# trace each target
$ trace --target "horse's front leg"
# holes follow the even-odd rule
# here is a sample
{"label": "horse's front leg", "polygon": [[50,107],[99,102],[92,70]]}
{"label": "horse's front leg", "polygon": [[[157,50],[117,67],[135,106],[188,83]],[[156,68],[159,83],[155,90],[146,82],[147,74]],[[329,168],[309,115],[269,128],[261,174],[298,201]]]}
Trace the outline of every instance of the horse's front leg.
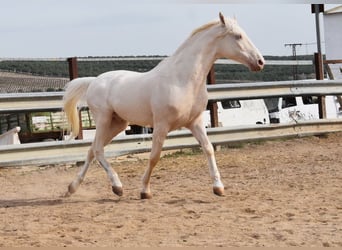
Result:
{"label": "horse's front leg", "polygon": [[152,197],[150,186],[150,180],[152,172],[158,161],[159,161],[162,148],[164,142],[167,135],[168,131],[165,127],[163,128],[156,127],[153,132],[152,145],[148,166],[143,176],[142,180],[142,184],[141,199],[151,199]]}
{"label": "horse's front leg", "polygon": [[219,196],[223,196],[224,194],[224,185],[222,184],[220,174],[216,164],[215,154],[214,153],[214,149],[207,135],[205,127],[202,121],[202,117],[200,116],[187,128],[189,128],[196,139],[197,139],[201,146],[203,151],[206,156],[208,163],[211,179],[212,177],[213,183],[213,193]]}

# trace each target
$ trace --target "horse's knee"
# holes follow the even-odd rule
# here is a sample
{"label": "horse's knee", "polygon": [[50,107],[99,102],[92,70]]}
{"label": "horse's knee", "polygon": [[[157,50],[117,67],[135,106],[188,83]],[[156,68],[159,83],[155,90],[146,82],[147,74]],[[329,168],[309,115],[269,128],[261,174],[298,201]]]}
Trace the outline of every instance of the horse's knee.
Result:
{"label": "horse's knee", "polygon": [[211,143],[206,143],[202,145],[202,149],[204,153],[208,156],[210,156],[214,155],[214,149]]}

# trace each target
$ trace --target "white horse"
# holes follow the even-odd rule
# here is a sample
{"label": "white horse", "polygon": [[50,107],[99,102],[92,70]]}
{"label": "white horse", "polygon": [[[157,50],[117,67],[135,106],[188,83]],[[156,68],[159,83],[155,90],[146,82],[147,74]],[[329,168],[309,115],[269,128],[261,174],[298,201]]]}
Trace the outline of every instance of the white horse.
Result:
{"label": "white horse", "polygon": [[84,95],[96,123],[96,135],[83,166],[75,179],[69,186],[66,197],[75,192],[83,180],[90,163],[95,158],[105,170],[111,182],[113,192],[120,197],[123,193],[122,184],[117,174],[104,157],[104,148],[113,138],[130,124],[153,127],[152,148],[147,169],[143,175],[141,195],[142,199],[151,198],[150,181],[151,174],[159,159],[163,144],[168,132],[183,127],[188,128],[200,144],[207,159],[212,180],[214,193],[220,196],[224,194],[224,189],[217,166],[212,145],[207,137],[206,130],[202,121],[202,113],[206,108],[208,97],[206,86],[206,77],[215,60],[219,58],[229,58],[248,66],[251,71],[258,71],[264,68],[263,57],[234,19],[226,19],[220,12],[218,20],[204,25],[193,31],[189,38],[179,47],[173,55],[165,59],[149,72],[142,73],[127,71],[115,71],[107,72],[95,77],[78,78],[68,83],[64,97],[64,108],[74,136],[78,135],[79,129],[79,118],[77,110],[77,103]]}

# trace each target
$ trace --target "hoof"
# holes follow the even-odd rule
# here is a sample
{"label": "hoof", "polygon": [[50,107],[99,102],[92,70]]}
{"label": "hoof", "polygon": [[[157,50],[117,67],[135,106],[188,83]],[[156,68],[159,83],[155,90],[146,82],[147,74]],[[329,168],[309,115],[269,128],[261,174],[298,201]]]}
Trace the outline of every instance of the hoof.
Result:
{"label": "hoof", "polygon": [[122,196],[123,195],[123,191],[122,187],[112,186],[112,189],[113,193],[119,196]]}
{"label": "hoof", "polygon": [[214,194],[220,196],[224,196],[224,187],[214,187],[213,190]]}
{"label": "hoof", "polygon": [[141,199],[151,199],[152,198],[152,194],[150,193],[141,193],[140,195]]}
{"label": "hoof", "polygon": [[68,190],[62,197],[67,198],[71,196],[71,194]]}
{"label": "hoof", "polygon": [[76,188],[75,190],[74,186],[72,182],[68,187],[68,190],[64,195],[65,198],[70,197],[74,192],[75,194]]}

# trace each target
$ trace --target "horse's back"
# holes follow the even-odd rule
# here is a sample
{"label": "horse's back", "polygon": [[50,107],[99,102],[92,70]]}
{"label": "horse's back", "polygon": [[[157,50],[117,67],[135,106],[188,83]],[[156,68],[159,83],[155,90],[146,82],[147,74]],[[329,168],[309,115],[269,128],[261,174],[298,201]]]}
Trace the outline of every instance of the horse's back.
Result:
{"label": "horse's back", "polygon": [[100,74],[91,84],[88,89],[88,91],[87,95],[89,95],[90,99],[94,97],[94,95],[98,95],[102,97],[102,98],[111,92],[118,88],[130,88],[133,83],[137,82],[137,80],[141,74],[141,73],[137,72],[122,70],[119,70],[115,71],[111,71]]}
{"label": "horse's back", "polygon": [[91,84],[88,89],[87,96],[87,103],[92,110],[109,110],[115,113],[123,119],[136,124],[145,125],[151,125],[152,121],[152,115],[150,107],[150,83],[146,79],[146,74],[132,71],[119,70],[115,71],[106,72],[98,76]]}

